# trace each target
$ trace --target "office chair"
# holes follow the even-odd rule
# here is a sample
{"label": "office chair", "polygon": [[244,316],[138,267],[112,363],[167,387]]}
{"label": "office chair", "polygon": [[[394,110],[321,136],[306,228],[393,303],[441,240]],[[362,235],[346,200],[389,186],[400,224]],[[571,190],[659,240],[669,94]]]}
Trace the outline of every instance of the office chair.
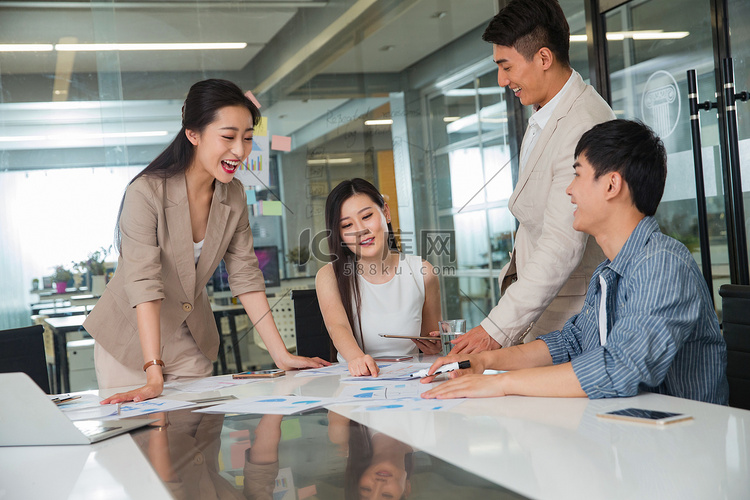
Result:
{"label": "office chair", "polygon": [[0,331],[0,372],[23,372],[29,375],[45,393],[50,394],[50,388],[46,362],[43,336],[44,328],[40,325]]}
{"label": "office chair", "polygon": [[750,286],[740,285],[722,285],[718,291],[722,299],[723,321],[723,333],[727,346],[728,355],[727,374],[729,385],[729,406],[750,410]]}
{"label": "office chair", "polygon": [[315,289],[305,289],[301,290],[292,290],[292,298],[294,305],[294,315],[297,349],[297,355],[311,357],[318,357],[331,362],[336,362],[336,352],[326,328],[323,319],[319,306]]}

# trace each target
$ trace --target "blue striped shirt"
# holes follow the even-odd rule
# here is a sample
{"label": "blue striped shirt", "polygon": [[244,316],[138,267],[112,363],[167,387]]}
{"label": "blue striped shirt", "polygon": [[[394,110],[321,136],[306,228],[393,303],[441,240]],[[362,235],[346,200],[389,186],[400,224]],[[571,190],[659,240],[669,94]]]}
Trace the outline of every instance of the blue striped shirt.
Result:
{"label": "blue striped shirt", "polygon": [[[538,337],[546,343],[555,364],[572,361],[572,367],[583,389],[590,399],[633,396],[642,390],[713,403],[728,404],[728,385],[726,377],[727,352],[706,284],[695,261],[685,246],[676,240],[662,234],[654,217],[645,217],[637,226],[613,261],[606,260],[598,266],[590,282],[582,311],[568,320],[562,330]],[[606,309],[608,333],[606,343],[602,347],[599,335],[599,308],[601,297],[600,274],[607,283]]]}

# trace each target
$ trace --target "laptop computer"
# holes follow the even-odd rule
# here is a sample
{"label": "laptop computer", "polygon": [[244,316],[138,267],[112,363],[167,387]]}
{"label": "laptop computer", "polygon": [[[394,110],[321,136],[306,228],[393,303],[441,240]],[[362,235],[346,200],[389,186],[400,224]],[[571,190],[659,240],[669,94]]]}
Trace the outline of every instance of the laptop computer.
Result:
{"label": "laptop computer", "polygon": [[0,373],[0,401],[4,402],[0,408],[0,446],[34,446],[91,444],[152,423],[154,419],[89,420],[71,421],[50,399],[30,377],[24,373]]}

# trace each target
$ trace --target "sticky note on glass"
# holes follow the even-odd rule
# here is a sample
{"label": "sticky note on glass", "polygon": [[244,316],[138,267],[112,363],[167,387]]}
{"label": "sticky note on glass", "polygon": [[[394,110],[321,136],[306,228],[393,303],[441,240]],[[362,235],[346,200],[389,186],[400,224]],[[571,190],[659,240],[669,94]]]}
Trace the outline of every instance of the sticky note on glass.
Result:
{"label": "sticky note on glass", "polygon": [[245,96],[254,104],[259,110],[261,107],[261,105],[256,98],[253,93],[249,90],[245,93]]}
{"label": "sticky note on glass", "polygon": [[272,150],[289,152],[291,149],[291,137],[286,136],[272,135],[272,141],[271,148]]}
{"label": "sticky note on glass", "polygon": [[[267,117],[261,117],[260,123],[254,127],[253,137],[262,136],[267,136],[268,131],[267,130]],[[266,145],[267,147],[267,143],[266,141]]]}
{"label": "sticky note on glass", "polygon": [[263,216],[282,216],[282,203],[279,201],[261,201],[261,212]]}
{"label": "sticky note on glass", "polygon": [[256,197],[255,190],[253,189],[247,189],[246,191],[247,205],[251,205],[256,203]]}

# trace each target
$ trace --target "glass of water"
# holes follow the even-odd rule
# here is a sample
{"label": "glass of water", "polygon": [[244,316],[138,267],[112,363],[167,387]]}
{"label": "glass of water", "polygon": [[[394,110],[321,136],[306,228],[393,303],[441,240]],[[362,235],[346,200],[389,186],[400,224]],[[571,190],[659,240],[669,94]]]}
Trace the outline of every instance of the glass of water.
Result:
{"label": "glass of water", "polygon": [[442,355],[445,356],[449,353],[453,346],[450,342],[466,332],[466,323],[465,319],[455,319],[453,320],[447,320],[439,321],[438,325],[442,344]]}

